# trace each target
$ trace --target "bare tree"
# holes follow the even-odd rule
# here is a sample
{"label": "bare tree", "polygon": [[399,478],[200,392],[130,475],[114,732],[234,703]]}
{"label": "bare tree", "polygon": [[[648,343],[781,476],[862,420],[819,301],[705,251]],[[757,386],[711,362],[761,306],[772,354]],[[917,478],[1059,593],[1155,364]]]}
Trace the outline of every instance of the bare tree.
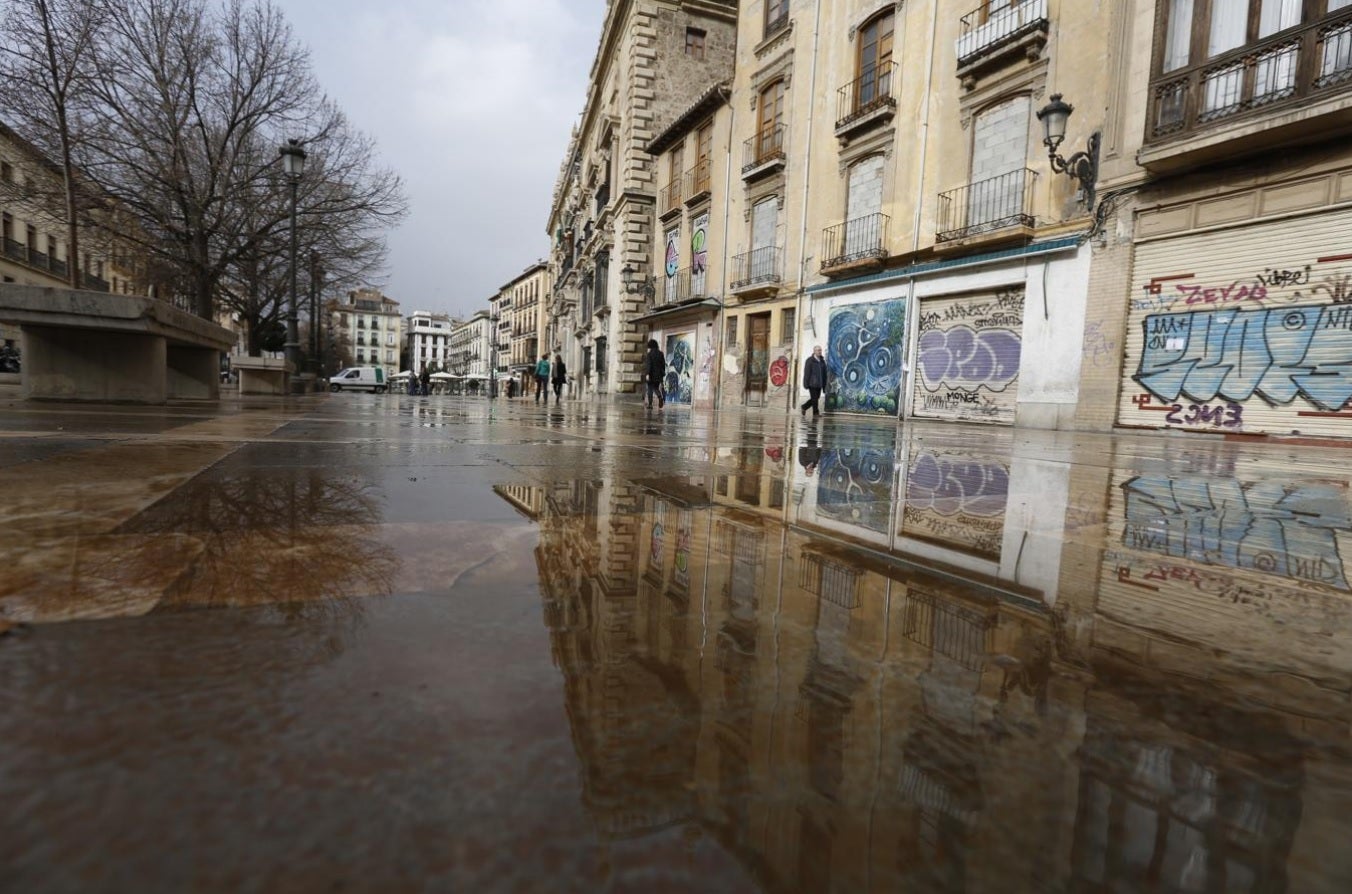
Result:
{"label": "bare tree", "polygon": [[54,147],[60,159],[63,208],[62,220],[68,232],[68,280],[75,289],[81,286],[80,247],[80,220],[76,174],[73,164],[76,107],[91,73],[95,42],[108,14],[103,0],[5,0],[0,28],[0,76],[16,88],[0,92],[0,111],[48,152]]}

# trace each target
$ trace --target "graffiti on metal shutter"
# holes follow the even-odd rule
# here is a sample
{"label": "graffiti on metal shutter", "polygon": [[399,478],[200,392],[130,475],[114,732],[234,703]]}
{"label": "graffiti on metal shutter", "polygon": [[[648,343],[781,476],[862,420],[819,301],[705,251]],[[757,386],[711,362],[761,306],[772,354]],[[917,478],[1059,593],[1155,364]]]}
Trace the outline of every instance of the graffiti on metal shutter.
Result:
{"label": "graffiti on metal shutter", "polygon": [[694,354],[693,342],[695,337],[690,331],[668,335],[666,342],[667,373],[665,382],[666,392],[666,402],[691,404],[693,393]]}
{"label": "graffiti on metal shutter", "polygon": [[1024,294],[1020,288],[989,295],[973,295],[925,301],[921,305],[917,351],[917,377],[913,413],[917,416],[1013,424],[1017,407],[1017,385],[1021,358]]}
{"label": "graffiti on metal shutter", "polygon": [[827,410],[896,415],[899,407],[902,361],[905,339],[906,299],[894,299],[833,308],[830,315],[827,360],[829,373]]}
{"label": "graffiti on metal shutter", "polygon": [[1352,255],[1346,252],[1347,216],[1328,215],[1305,222],[1298,244],[1292,245],[1287,223],[1255,225],[1224,234],[1204,234],[1149,244],[1140,248],[1129,317],[1119,419],[1122,424],[1224,432],[1286,432],[1350,434],[1352,418]]}

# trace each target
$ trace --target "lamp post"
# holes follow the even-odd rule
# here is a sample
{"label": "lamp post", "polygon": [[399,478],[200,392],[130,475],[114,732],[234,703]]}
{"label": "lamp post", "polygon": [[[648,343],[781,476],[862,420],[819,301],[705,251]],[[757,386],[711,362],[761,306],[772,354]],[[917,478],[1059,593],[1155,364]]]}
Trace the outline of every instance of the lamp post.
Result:
{"label": "lamp post", "polygon": [[1044,145],[1048,146],[1051,169],[1057,173],[1064,173],[1078,180],[1085,196],[1087,208],[1093,210],[1096,196],[1095,187],[1098,174],[1100,135],[1097,131],[1090,136],[1086,150],[1074,153],[1068,158],[1063,158],[1056,152],[1065,137],[1068,119],[1074,110],[1072,106],[1062,100],[1062,94],[1051,94],[1049,103],[1036,114],[1044,129]]}
{"label": "lamp post", "polygon": [[298,188],[303,174],[307,155],[298,140],[291,139],[279,149],[285,176],[290,186],[290,239],[289,254],[290,290],[287,314],[287,333],[285,345],[285,358],[294,372],[299,370],[298,298],[297,257],[298,251],[297,218]]}
{"label": "lamp post", "polygon": [[496,396],[496,377],[498,342],[498,326],[500,319],[495,303],[494,309],[490,316],[490,380],[489,399],[493,400]]}

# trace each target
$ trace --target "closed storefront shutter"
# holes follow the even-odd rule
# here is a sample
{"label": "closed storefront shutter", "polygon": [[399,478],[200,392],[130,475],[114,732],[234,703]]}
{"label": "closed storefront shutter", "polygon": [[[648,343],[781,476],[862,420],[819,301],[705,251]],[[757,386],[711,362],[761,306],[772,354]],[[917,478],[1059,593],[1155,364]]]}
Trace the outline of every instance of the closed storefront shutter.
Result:
{"label": "closed storefront shutter", "polygon": [[920,307],[912,415],[916,417],[1007,424],[1015,423],[1022,339],[1024,296],[1022,289],[923,300]]}
{"label": "closed storefront shutter", "polygon": [[1118,420],[1120,425],[1235,433],[1292,433],[1352,436],[1352,296],[1352,209],[1139,244],[1132,282]]}

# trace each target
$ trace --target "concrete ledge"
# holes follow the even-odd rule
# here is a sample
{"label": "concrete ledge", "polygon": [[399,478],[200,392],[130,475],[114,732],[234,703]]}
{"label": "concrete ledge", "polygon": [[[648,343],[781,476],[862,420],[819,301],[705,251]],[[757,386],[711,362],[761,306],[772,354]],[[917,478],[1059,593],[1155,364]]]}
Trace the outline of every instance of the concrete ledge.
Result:
{"label": "concrete ledge", "polygon": [[286,395],[290,393],[290,379],[295,370],[294,365],[283,359],[245,356],[233,358],[231,364],[233,369],[238,372],[239,394],[266,395]]}
{"label": "concrete ledge", "polygon": [[22,394],[25,399],[107,401],[161,404],[171,398],[213,400],[219,397],[219,356],[235,342],[232,332],[156,299],[59,288],[4,284],[0,286],[0,320],[19,325],[23,346]]}

